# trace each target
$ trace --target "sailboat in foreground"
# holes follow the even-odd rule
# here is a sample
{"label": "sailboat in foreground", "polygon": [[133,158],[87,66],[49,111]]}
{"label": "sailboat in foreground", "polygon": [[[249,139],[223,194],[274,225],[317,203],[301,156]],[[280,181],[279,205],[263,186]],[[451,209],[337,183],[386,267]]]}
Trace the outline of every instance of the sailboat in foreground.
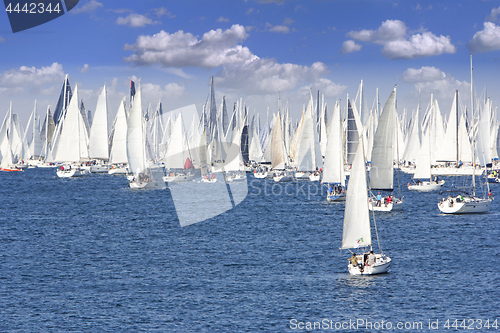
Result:
{"label": "sailboat in foreground", "polygon": [[[347,190],[343,229],[342,245],[341,249],[370,248],[371,251],[356,255],[355,252],[349,260],[348,269],[351,275],[370,275],[384,273],[388,272],[391,261],[389,257],[383,254],[379,242],[380,253],[374,253],[372,249],[371,230],[368,203],[368,195],[366,169],[366,165],[364,155],[363,144],[359,144],[353,161],[349,183]],[[378,238],[377,228],[375,223],[375,230]]]}
{"label": "sailboat in foreground", "polygon": [[[483,198],[476,196],[475,167],[473,169],[471,194],[470,192],[462,190],[453,190],[444,192],[439,194],[450,193],[447,198],[443,197],[438,203],[438,207],[441,212],[447,214],[460,214],[483,213],[488,213],[493,199],[491,197]],[[474,103],[472,83],[472,55],[471,58],[471,99],[473,119],[474,119]],[[476,162],[475,155],[476,150],[475,143],[476,141],[474,137],[473,141],[472,154],[473,156],[471,161]],[[487,181],[485,182],[489,195],[489,185]],[[457,195],[451,195],[454,191]],[[485,161],[482,162],[486,165]],[[456,91],[458,97],[458,90],[457,92]]]}

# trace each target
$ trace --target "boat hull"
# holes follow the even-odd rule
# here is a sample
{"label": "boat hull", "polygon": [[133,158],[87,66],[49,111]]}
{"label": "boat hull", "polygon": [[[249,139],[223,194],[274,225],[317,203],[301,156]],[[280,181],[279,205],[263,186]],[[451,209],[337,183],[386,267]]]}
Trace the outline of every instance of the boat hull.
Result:
{"label": "boat hull", "polygon": [[183,182],[190,181],[194,180],[195,176],[194,174],[171,174],[166,176],[165,177],[164,175],[163,180],[168,183],[173,182]]}
{"label": "boat hull", "polygon": [[378,206],[377,200],[372,198],[369,198],[369,207],[370,211],[390,212],[391,211],[399,211],[403,210],[403,201],[399,199],[394,198],[392,202],[390,203],[382,203]]}
{"label": "boat hull", "polygon": [[293,180],[293,177],[284,175],[279,175],[281,176],[274,176],[273,178],[275,182],[289,182]]}
{"label": "boat hull", "polygon": [[345,191],[344,193],[332,194],[327,194],[327,201],[332,202],[337,201],[335,202],[345,201],[346,199]]}
{"label": "boat hull", "polygon": [[0,171],[5,171],[12,172],[23,171],[22,169],[16,168],[0,168]]}
{"label": "boat hull", "polygon": [[78,169],[72,168],[68,170],[67,169],[61,170],[60,169],[56,171],[57,176],[61,178],[65,178],[82,177],[87,176],[91,173],[87,170],[83,169]]}
{"label": "boat hull", "polygon": [[259,179],[263,179],[267,177],[268,176],[268,172],[254,172],[253,174],[255,178]]}
{"label": "boat hull", "polygon": [[362,267],[358,266],[354,266],[351,264],[348,265],[349,274],[354,275],[373,275],[387,273],[389,270],[391,262],[391,258],[377,254],[376,255],[376,263],[370,266],[366,265]]}
{"label": "boat hull", "polygon": [[153,181],[141,181],[143,182],[133,180],[133,181],[130,182],[129,185],[131,189],[154,189],[158,188],[158,186],[157,182]]}
{"label": "boat hull", "polygon": [[315,181],[320,181],[321,177],[321,174],[319,173],[313,173],[309,175],[309,180],[314,182]]}
{"label": "boat hull", "polygon": [[427,181],[421,182],[417,184],[411,184],[413,185],[408,184],[408,189],[410,190],[424,192],[428,192],[435,191],[441,189],[445,182],[444,180],[441,180],[436,183],[437,182],[431,182]]}
{"label": "boat hull", "polygon": [[450,198],[443,200],[438,203],[438,207],[441,212],[445,214],[470,214],[487,213],[489,212],[492,200],[490,199],[486,199],[469,197],[465,197],[463,201],[457,202],[455,198]]}
{"label": "boat hull", "polygon": [[108,165],[92,165],[90,168],[90,172],[93,173],[108,173],[109,169]]}

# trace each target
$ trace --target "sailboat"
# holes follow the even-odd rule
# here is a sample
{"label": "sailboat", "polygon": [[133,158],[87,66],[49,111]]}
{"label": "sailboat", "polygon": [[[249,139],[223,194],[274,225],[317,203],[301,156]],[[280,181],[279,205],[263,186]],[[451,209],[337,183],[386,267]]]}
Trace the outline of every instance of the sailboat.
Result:
{"label": "sailboat", "polygon": [[0,171],[23,171],[19,168],[16,165],[12,150],[12,141],[11,139],[13,130],[12,117],[12,103],[11,101],[9,110],[5,117],[0,130]]}
{"label": "sailboat", "polygon": [[109,116],[107,98],[106,85],[104,85],[100,95],[99,95],[89,135],[89,142],[88,147],[90,159],[94,160],[94,164],[90,168],[90,172],[95,173],[108,173],[109,167],[108,161],[109,163],[108,124],[108,118]]}
{"label": "sailboat", "polygon": [[[394,162],[393,164],[394,157],[395,141],[396,119],[397,115],[395,102],[396,98],[396,88],[395,86],[385,105],[374,137],[370,173],[370,185],[371,191],[379,191],[377,196],[371,196],[369,199],[369,206],[371,211],[389,211],[400,210],[404,207],[402,199],[395,198],[392,193],[394,189]],[[388,195],[381,195],[381,191],[390,192]]]}
{"label": "sailboat", "polygon": [[[347,189],[341,249],[354,249],[370,247],[370,251],[362,254],[353,254],[348,265],[348,270],[351,275],[372,275],[389,272],[391,258],[383,254],[379,243],[380,253],[373,253],[371,235],[371,229],[369,213],[367,188],[366,165],[364,156],[362,139],[357,148],[352,165],[348,189]],[[378,233],[376,227],[376,223],[374,225],[378,241]]]}
{"label": "sailboat", "polygon": [[[491,197],[483,198],[476,196],[475,166],[473,170],[471,192],[461,189],[454,190],[443,192],[446,193],[451,193],[446,198],[442,197],[438,203],[438,207],[441,212],[447,214],[460,214],[483,213],[488,213],[493,199]],[[474,120],[474,104],[472,78],[472,54],[471,57],[471,107]],[[473,143],[472,152],[473,156],[472,161],[476,162],[475,155],[476,148]],[[488,190],[488,194],[490,194],[487,180],[485,183]],[[482,159],[486,170],[486,164],[483,157]],[[458,193],[456,196],[451,194],[452,192]],[[475,137],[472,143],[476,142]],[[458,97],[458,90],[457,92],[456,91]]]}
{"label": "sailboat", "polygon": [[111,139],[110,160],[111,166],[108,171],[108,174],[127,174],[127,166],[128,162],[127,155],[127,114],[125,110],[125,98],[124,96],[120,103],[114,122],[112,130]]}
{"label": "sailboat", "polygon": [[90,174],[89,170],[82,167],[81,163],[89,160],[88,149],[88,134],[79,105],[79,92],[76,85],[74,91],[67,109],[63,111],[56,129],[59,134],[51,153],[55,162],[60,162],[65,163],[57,169],[56,173],[58,177],[65,178],[87,176]]}
{"label": "sailboat", "polygon": [[[439,180],[437,176],[433,179],[431,172],[430,147],[430,128],[428,128],[426,132],[423,136],[420,152],[417,158],[416,163],[416,168],[414,173],[413,178],[418,180],[413,184],[408,183],[408,189],[423,192],[429,192],[434,191],[440,189],[444,185],[445,181],[443,180]],[[421,179],[429,179],[428,181]]]}
{"label": "sailboat", "polygon": [[192,159],[189,145],[183,121],[182,113],[179,113],[172,126],[172,130],[164,159],[162,160],[167,171],[163,179],[167,183],[190,181],[194,179],[196,175],[192,171],[194,168],[191,161]]}
{"label": "sailboat", "polygon": [[328,187],[327,196],[327,201],[345,201],[345,184],[344,159],[342,147],[342,136],[340,114],[340,104],[337,102],[333,112],[333,115],[329,129],[323,168],[323,177],[321,182]]}
{"label": "sailboat", "polygon": [[290,170],[287,170],[288,161],[288,157],[285,150],[281,124],[281,116],[279,111],[272,130],[271,147],[271,157],[272,169],[274,173],[273,178],[274,182],[285,182],[292,181],[294,176]]}
{"label": "sailboat", "polygon": [[132,105],[127,121],[127,154],[129,169],[133,176],[129,184],[130,188],[135,189],[154,189],[159,187],[158,183],[153,177],[146,165],[146,153],[145,146],[146,142],[145,129],[142,108],[141,88],[139,83],[139,87],[137,90],[133,100]]}

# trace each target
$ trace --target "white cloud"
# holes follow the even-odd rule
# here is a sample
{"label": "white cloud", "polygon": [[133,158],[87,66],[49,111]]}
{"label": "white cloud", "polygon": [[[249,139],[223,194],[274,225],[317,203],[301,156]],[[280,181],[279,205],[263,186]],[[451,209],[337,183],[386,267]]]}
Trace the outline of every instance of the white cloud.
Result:
{"label": "white cloud", "polygon": [[[178,31],[172,34],[162,31],[152,36],[139,36],[134,45],[125,45],[125,50],[133,50],[134,54],[124,60],[137,65],[160,65],[166,67],[169,72],[184,78],[192,79],[181,69],[187,67],[210,68],[221,68],[215,77],[215,83],[218,88],[224,88],[227,94],[235,93],[243,97],[258,99],[258,96],[275,95],[278,89],[283,92],[293,92],[303,86],[317,86],[323,93],[333,96],[339,96],[339,91],[343,91],[345,87],[337,85],[324,77],[329,71],[326,65],[320,62],[307,66],[289,63],[282,64],[273,59],[261,59],[240,43],[248,37],[247,31],[240,25],[234,25],[228,30],[212,30],[206,33],[200,38],[184,31]],[[167,89],[178,93],[182,88],[174,86],[162,88],[158,86],[147,86],[148,91],[153,95],[166,94]]]}
{"label": "white cloud", "polygon": [[430,32],[425,32],[421,34],[415,34],[407,37],[407,28],[403,21],[396,20],[385,20],[377,30],[371,30],[351,31],[346,35],[355,40],[363,42],[369,42],[382,45],[382,55],[390,59],[410,59],[418,57],[424,57],[438,55],[445,53],[456,53],[456,47],[451,44],[451,40],[449,36],[437,36]]}
{"label": "white cloud", "polygon": [[151,19],[145,16],[140,14],[133,13],[131,14],[130,14],[126,17],[119,17],[116,22],[119,25],[126,25],[130,27],[142,27],[148,25],[157,24],[161,23],[158,21],[154,21]]}
{"label": "white cloud", "polygon": [[341,96],[347,88],[347,86],[340,85],[335,83],[328,79],[324,78],[320,78],[320,79],[313,83],[312,85],[299,88],[299,94],[303,96],[308,97],[310,93],[310,88],[313,91],[318,91],[327,98],[337,98]]}
{"label": "white cloud", "polygon": [[229,22],[229,19],[222,16],[221,16],[215,21],[218,22]]}
{"label": "white cloud", "polygon": [[231,90],[236,89],[240,89],[250,94],[275,94],[278,90],[283,91],[290,91],[296,89],[299,85],[311,84],[318,81],[320,77],[328,72],[326,65],[320,62],[316,62],[311,67],[288,63],[281,64],[272,59],[257,59],[242,66],[234,65],[224,66],[219,74],[215,79],[216,85]]}
{"label": "white cloud", "polygon": [[79,71],[82,73],[87,73],[89,70],[89,66],[88,64],[84,64],[81,70]]}
{"label": "white cloud", "polygon": [[162,7],[153,9],[152,10],[158,18],[163,17],[161,16],[166,16],[169,18],[175,18],[175,15],[171,13],[168,9],[164,7]]}
{"label": "white cloud", "polygon": [[492,9],[491,14],[486,17],[486,21],[494,22],[498,21],[498,16],[500,13],[500,7],[498,8],[496,8]]}
{"label": "white cloud", "polygon": [[390,41],[399,40],[403,39],[406,34],[407,27],[402,21],[398,20],[385,20],[377,30],[362,30],[358,32],[354,31],[350,32],[346,35],[356,40],[366,42],[371,42],[379,44],[383,44]]}
{"label": "white cloud", "polygon": [[419,69],[412,68],[408,68],[403,74],[402,78],[404,82],[412,83],[419,82],[427,82],[441,80],[446,78],[446,74],[438,68],[425,66]]}
{"label": "white cloud", "polygon": [[5,39],[0,36],[0,42],[5,42]]}
{"label": "white cloud", "polygon": [[404,98],[416,107],[420,101],[421,105],[426,105],[426,99],[432,95],[434,99],[438,100],[441,111],[444,115],[449,114],[455,90],[459,90],[462,102],[467,106],[470,100],[470,83],[466,81],[460,81],[455,79],[452,75],[434,67],[428,67],[424,66],[419,69],[409,68],[403,73],[402,80],[407,83],[413,84],[413,91]]}
{"label": "white cloud", "polygon": [[344,41],[340,53],[343,54],[355,52],[360,51],[362,47],[359,43],[358,45],[354,40],[346,40],[348,41]]}
{"label": "white cloud", "polygon": [[95,0],[90,0],[90,1],[80,6],[75,7],[74,9],[69,12],[73,14],[85,13],[89,13],[93,12],[97,9],[104,6],[103,5],[103,4]]}
{"label": "white cloud", "polygon": [[410,59],[418,57],[423,57],[439,55],[445,53],[456,53],[456,47],[451,44],[450,37],[443,36],[438,37],[430,32],[426,32],[422,34],[416,34],[410,37],[409,40],[398,40],[385,43],[382,49],[382,54],[390,59]]}
{"label": "white cloud", "polygon": [[266,26],[270,32],[284,33],[288,33],[290,32],[290,28],[287,26],[283,25],[279,25],[273,26],[269,23],[267,23]]}
{"label": "white cloud", "polygon": [[475,53],[480,52],[486,52],[500,49],[500,27],[495,24],[491,22],[484,22],[484,27],[482,31],[477,32],[469,42],[467,46],[471,52]]}
{"label": "white cloud", "polygon": [[18,69],[12,69],[1,74],[0,75],[0,87],[8,88],[27,87],[39,87],[49,83],[62,82],[64,75],[63,67],[58,63],[53,63],[51,66],[38,68],[22,66]]}
{"label": "white cloud", "polygon": [[237,44],[248,37],[244,27],[240,25],[234,25],[229,29],[223,31],[220,29],[210,31],[204,34],[201,39],[189,33],[184,33],[182,30],[172,34],[162,31],[152,36],[139,36],[133,45],[125,45],[125,50],[133,50],[134,54],[126,58],[125,61],[140,65],[160,64],[166,67],[192,67],[213,68],[228,64],[240,63],[244,63],[256,58],[249,49]]}
{"label": "white cloud", "polygon": [[147,83],[143,83],[141,86],[141,91],[143,95],[145,100],[157,101],[161,99],[165,100],[166,99],[177,99],[183,96],[185,91],[185,87],[181,86],[176,83],[170,83],[163,87],[157,84]]}

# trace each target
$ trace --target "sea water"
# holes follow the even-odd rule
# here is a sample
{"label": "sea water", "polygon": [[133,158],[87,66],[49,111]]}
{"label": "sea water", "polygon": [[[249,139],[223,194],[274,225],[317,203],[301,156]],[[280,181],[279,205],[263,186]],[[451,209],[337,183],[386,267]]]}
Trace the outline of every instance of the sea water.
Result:
{"label": "sea water", "polygon": [[[373,276],[350,276],[347,271],[348,250],[339,250],[342,234],[344,203],[326,203],[326,186],[305,181],[276,184],[271,180],[248,178],[248,196],[235,208],[202,222],[181,228],[169,189],[157,190],[131,190],[125,177],[102,175],[73,179],[58,179],[53,169],[29,169],[23,172],[0,172],[0,332],[279,332],[324,331],[365,332],[391,331],[428,332],[469,329],[495,331],[500,308],[500,291],[499,202],[494,200],[489,215],[442,216],[437,208],[438,194],[409,192],[404,185],[411,179],[409,175],[398,175],[404,202],[404,211],[375,214],[382,251],[393,259],[389,274]],[[443,176],[449,189],[457,178]],[[492,184],[492,191],[500,193],[500,185]],[[373,243],[377,250],[376,234],[373,230]],[[202,195],[195,200],[207,200]]]}

